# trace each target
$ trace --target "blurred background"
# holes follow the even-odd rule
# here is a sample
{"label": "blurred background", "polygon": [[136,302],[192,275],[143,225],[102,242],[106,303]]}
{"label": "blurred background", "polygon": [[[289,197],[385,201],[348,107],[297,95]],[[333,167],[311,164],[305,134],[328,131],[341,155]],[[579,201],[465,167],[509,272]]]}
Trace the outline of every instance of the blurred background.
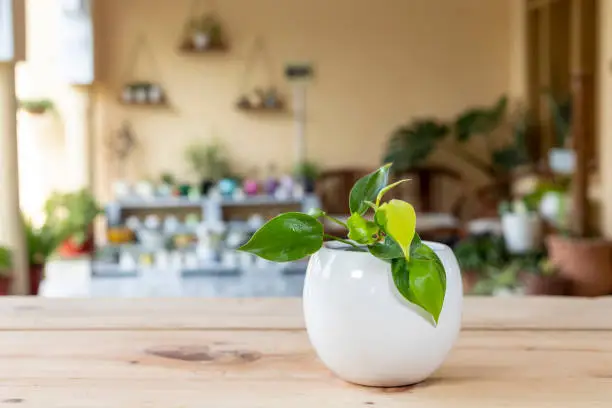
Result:
{"label": "blurred background", "polygon": [[[340,218],[348,216],[348,192],[355,181],[384,163],[393,162],[393,178],[412,178],[393,193],[417,207],[420,237],[452,245],[462,267],[465,293],[484,295],[604,295],[612,292],[612,193],[612,78],[609,71],[612,54],[612,2],[601,0],[333,0],[1,0],[0,9],[0,292],[60,297],[219,296],[244,297],[301,295],[306,262],[276,265],[236,251],[264,221],[281,212],[321,209]],[[333,224],[324,226],[331,235],[346,235]]]}

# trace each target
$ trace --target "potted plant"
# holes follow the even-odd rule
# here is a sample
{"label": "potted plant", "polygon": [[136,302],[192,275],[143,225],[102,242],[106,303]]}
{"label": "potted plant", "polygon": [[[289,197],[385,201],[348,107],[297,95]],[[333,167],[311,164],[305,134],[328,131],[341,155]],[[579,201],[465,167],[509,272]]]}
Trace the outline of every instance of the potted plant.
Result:
{"label": "potted plant", "polygon": [[189,146],[186,152],[186,160],[190,163],[192,170],[199,178],[201,182],[200,192],[205,195],[209,192],[210,188],[217,182],[230,176],[230,168],[225,149],[218,141],[209,144],[197,143]]}
{"label": "potted plant", "polygon": [[215,16],[209,13],[207,13],[190,20],[187,25],[185,34],[186,40],[195,50],[201,51],[213,47],[217,47],[222,44],[221,31],[221,24]]}
{"label": "potted plant", "polygon": [[512,202],[503,202],[500,207],[502,230],[506,247],[509,253],[514,254],[522,254],[534,252],[540,250],[542,246],[542,222],[539,213],[533,208],[529,208],[527,200],[515,200]]}
{"label": "potted plant", "polygon": [[8,248],[0,245],[0,296],[5,296],[9,294],[10,287],[12,275],[12,251]]}
{"label": "potted plant", "polygon": [[27,100],[19,100],[19,108],[31,114],[36,115],[41,115],[45,113],[54,109],[54,105],[52,101],[48,99],[31,99]]}
{"label": "potted plant", "polygon": [[59,236],[63,238],[59,251],[60,255],[64,257],[72,257],[89,254],[93,251],[94,247],[93,226],[93,222],[97,215],[101,214],[101,209],[92,194],[86,189],[82,189],[77,191],[66,193],[62,193],[56,192],[51,195],[45,204],[46,223]]}
{"label": "potted plant", "polygon": [[518,267],[519,271],[519,277],[526,295],[552,295],[554,296],[565,295],[568,287],[566,280],[559,276],[557,270],[542,251],[516,257],[513,261]]}
{"label": "potted plant", "polygon": [[296,166],[294,170],[294,176],[298,180],[302,182],[304,187],[304,191],[308,193],[313,193],[315,190],[315,183],[320,174],[320,170],[318,165],[311,161],[303,161]]}
{"label": "potted plant", "polygon": [[[588,133],[591,129],[587,113],[590,106],[584,91],[585,85],[582,77],[578,76],[574,80],[576,86],[574,87],[567,121],[574,144],[574,162],[571,170],[571,181],[572,199],[569,205],[571,212],[568,218],[569,224],[559,229],[558,233],[549,235],[547,239],[547,247],[551,263],[558,269],[560,276],[570,281],[570,294],[580,296],[598,296],[612,294],[612,242],[599,236],[593,235],[589,228],[589,202],[588,195],[589,167],[591,159],[589,146],[586,142]],[[564,210],[564,205],[560,205],[560,211]]]}
{"label": "potted plant", "polygon": [[24,218],[24,224],[28,254],[30,293],[32,295],[37,295],[40,283],[43,277],[43,273],[46,262],[55,251],[61,243],[63,239],[63,234],[60,234],[57,230],[46,223],[40,227],[35,227],[30,220]]}
{"label": "potted plant", "polygon": [[[402,181],[387,186],[390,165],[386,165],[356,182],[351,191],[349,199],[351,214],[346,224],[318,210],[308,214],[294,212],[282,214],[264,224],[241,249],[269,261],[288,262],[310,256],[303,296],[305,320],[309,338],[320,359],[336,374],[347,381],[364,385],[390,387],[417,383],[424,380],[441,365],[456,339],[461,323],[462,292],[459,268],[451,249],[444,245],[422,242],[415,231],[416,217],[414,207],[401,199],[382,202],[383,195]],[[327,218],[344,227],[348,233],[346,239],[325,234],[322,218]],[[340,241],[324,243],[325,239]],[[427,346],[427,353],[423,353],[423,345]]]}
{"label": "potted plant", "polygon": [[493,234],[487,233],[485,234],[471,235],[464,238],[455,245],[454,252],[458,260],[461,270],[464,293],[471,293],[477,283],[481,280],[487,278],[488,269],[492,267],[501,267],[507,258],[502,237]]}

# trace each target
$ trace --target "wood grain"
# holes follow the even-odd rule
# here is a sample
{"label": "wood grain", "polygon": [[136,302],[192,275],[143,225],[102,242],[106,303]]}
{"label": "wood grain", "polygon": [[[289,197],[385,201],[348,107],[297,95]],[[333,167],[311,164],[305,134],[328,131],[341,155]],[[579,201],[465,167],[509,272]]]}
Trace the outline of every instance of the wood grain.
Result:
{"label": "wood grain", "polygon": [[8,332],[0,336],[0,406],[13,406],[17,400],[20,407],[185,407],[357,407],[361,406],[406,407],[596,407],[612,401],[612,333],[600,332],[466,331],[442,368],[429,380],[416,386],[391,389],[366,388],[348,384],[334,377],[317,359],[303,331],[252,330],[240,331],[134,331],[122,330],[93,333],[89,331]]}
{"label": "wood grain", "polygon": [[[0,299],[0,330],[115,330],[119,329],[140,330],[220,330],[224,329],[299,330],[304,328],[300,299],[125,299],[44,299],[15,297]],[[507,298],[467,297],[464,303],[463,330],[487,329],[494,330],[612,330],[612,298],[511,297]]]}

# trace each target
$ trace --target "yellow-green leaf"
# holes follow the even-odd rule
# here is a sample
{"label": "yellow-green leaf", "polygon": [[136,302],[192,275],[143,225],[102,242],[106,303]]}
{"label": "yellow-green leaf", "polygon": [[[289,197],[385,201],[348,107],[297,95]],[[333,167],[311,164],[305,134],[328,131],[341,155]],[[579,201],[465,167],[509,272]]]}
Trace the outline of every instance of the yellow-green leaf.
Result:
{"label": "yellow-green leaf", "polygon": [[369,245],[375,243],[379,238],[379,233],[380,229],[377,224],[371,221],[367,220],[358,213],[353,213],[347,221],[347,224],[349,229],[348,238],[360,244],[364,244]]}
{"label": "yellow-green leaf", "polygon": [[413,206],[405,201],[394,199],[380,206],[375,215],[375,221],[383,230],[388,235],[400,246],[406,260],[410,260],[410,246],[415,234],[416,222],[416,214]]}

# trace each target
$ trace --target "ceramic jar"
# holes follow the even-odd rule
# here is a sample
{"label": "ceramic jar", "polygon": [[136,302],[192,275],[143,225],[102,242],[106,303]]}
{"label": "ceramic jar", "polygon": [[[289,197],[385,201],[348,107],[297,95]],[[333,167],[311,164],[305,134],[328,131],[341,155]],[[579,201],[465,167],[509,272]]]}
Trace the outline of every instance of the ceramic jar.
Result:
{"label": "ceramic jar", "polygon": [[325,247],[311,257],[307,270],[303,298],[306,327],[311,342],[319,357],[328,368],[344,380],[361,385],[387,387],[410,385],[425,380],[442,364],[454,344],[460,330],[463,296],[459,266],[451,249],[445,245],[426,242],[437,254],[445,267],[447,278],[447,285],[444,303],[437,326],[433,325],[431,317],[421,308],[405,300],[394,285],[389,264],[374,257],[366,252],[356,252]]}

